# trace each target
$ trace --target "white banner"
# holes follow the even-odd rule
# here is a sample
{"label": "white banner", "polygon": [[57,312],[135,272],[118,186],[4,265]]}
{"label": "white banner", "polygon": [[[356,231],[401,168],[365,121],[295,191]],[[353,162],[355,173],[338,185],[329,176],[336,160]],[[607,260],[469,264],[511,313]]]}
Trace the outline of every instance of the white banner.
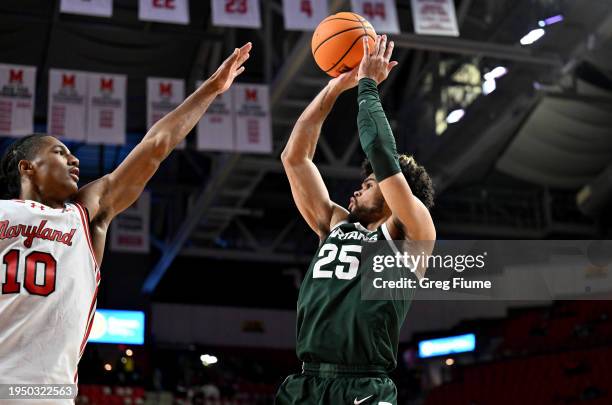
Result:
{"label": "white banner", "polygon": [[[160,78],[149,77],[147,80],[147,130],[151,128],[156,122],[168,113],[175,109],[178,105],[182,103],[185,98],[185,85],[184,81],[180,79]],[[184,149],[186,144],[185,139],[177,145],[176,149]]]}
{"label": "white banner", "polygon": [[394,0],[351,0],[351,5],[352,11],[360,15],[369,21],[374,28],[377,34],[387,33],[392,34],[399,34],[400,32],[396,6]]}
{"label": "white banner", "polygon": [[36,67],[13,65],[0,65],[0,134],[4,135],[21,136],[33,133],[34,103]]}
{"label": "white banner", "polygon": [[151,197],[149,191],[144,191],[135,203],[116,217],[111,224],[111,248],[113,251],[126,252],[148,253],[150,248],[149,244],[150,214]]}
{"label": "white banner", "polygon": [[60,7],[60,12],[64,13],[68,13],[90,15],[107,17],[111,17],[113,12],[113,0],[61,0]]}
{"label": "white banner", "polygon": [[189,0],[139,0],[139,20],[173,23],[180,24],[189,24]]}
{"label": "white banner", "polygon": [[243,152],[270,153],[272,150],[272,143],[271,120],[269,104],[269,90],[267,85],[241,84],[233,84],[233,91],[234,109],[236,116],[235,120],[236,136],[236,151]]}
{"label": "white banner", "polygon": [[126,124],[125,120],[126,112],[126,76],[109,74],[89,73],[88,100],[88,133],[87,142],[95,144],[124,144],[126,139]]}
{"label": "white banner", "polygon": [[414,27],[417,34],[432,35],[459,36],[459,33],[454,3],[453,0],[411,0]]}
{"label": "white banner", "polygon": [[328,16],[329,12],[328,0],[283,0],[283,12],[285,29],[290,30],[314,30],[321,21]]}
{"label": "white banner", "polygon": [[85,141],[87,137],[87,108],[88,74],[84,72],[66,70],[50,69],[49,74],[49,79],[47,133],[56,136],[66,139],[77,141]]}
{"label": "white banner", "polygon": [[[235,136],[234,123],[235,119],[233,105],[233,89],[236,83],[227,91],[217,96],[208,109],[204,116],[200,121],[197,128],[197,149],[204,151],[231,151],[235,149]],[[196,85],[200,86],[201,82]]]}
{"label": "white banner", "polygon": [[261,28],[261,20],[258,0],[212,0],[212,19],[213,25],[218,26],[257,28]]}

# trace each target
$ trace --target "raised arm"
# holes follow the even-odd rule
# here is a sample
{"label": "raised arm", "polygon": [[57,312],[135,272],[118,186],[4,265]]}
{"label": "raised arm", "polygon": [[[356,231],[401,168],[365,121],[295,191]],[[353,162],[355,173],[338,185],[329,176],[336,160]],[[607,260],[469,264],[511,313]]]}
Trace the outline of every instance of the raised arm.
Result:
{"label": "raised arm", "polygon": [[146,184],[157,170],[160,164],[187,135],[198,122],[216,96],[229,88],[233,81],[244,69],[242,65],[248,58],[252,44],[248,43],[241,48],[234,51],[221,65],[216,72],[182,103],[174,110],[158,121],[118,167],[111,173],[83,187],[76,196],[76,200],[87,208],[91,222],[106,227],[112,218],[133,204],[141,194]]}
{"label": "raised arm", "polygon": [[303,112],[295,124],[287,144],[281,155],[282,162],[289,181],[294,200],[299,211],[310,227],[322,238],[326,236],[331,226],[347,217],[348,211],[330,200],[329,194],[321,175],[312,160],[315,152],[323,122],[328,115],[339,95],[344,91],[353,87],[357,84],[357,72],[355,68],[352,72],[347,72],[332,80],[328,84],[316,97]]}
{"label": "raised arm", "polygon": [[393,237],[403,237],[408,239],[426,241],[433,241],[436,237],[435,227],[428,209],[412,192],[409,185],[400,168],[394,137],[388,122],[379,97],[377,85],[385,79],[397,62],[390,62],[394,42],[387,43],[386,36],[379,36],[376,41],[374,51],[370,54],[367,41],[363,41],[365,51],[358,73],[359,84],[358,99],[359,108],[358,117],[358,125],[360,141],[363,149],[372,165],[373,170],[384,198],[392,213],[391,218],[387,221],[387,225]]}

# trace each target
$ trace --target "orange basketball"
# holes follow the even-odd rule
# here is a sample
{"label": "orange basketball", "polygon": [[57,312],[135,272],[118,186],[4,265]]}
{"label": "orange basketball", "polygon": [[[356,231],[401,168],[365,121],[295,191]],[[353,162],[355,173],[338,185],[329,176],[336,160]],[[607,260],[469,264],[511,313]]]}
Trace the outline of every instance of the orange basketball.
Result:
{"label": "orange basketball", "polygon": [[340,12],[324,19],[318,26],[313,35],[311,45],[312,53],[317,64],[324,72],[333,77],[337,77],[341,73],[351,70],[359,64],[363,55],[362,37],[367,36],[371,50],[373,50],[376,34],[371,24],[365,19],[359,15],[351,12]]}

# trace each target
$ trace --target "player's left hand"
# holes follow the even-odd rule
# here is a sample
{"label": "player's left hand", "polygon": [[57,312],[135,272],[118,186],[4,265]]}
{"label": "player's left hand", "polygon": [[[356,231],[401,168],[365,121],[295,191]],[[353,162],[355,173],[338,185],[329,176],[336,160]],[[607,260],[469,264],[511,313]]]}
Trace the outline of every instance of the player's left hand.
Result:
{"label": "player's left hand", "polygon": [[242,73],[245,69],[243,65],[249,57],[252,46],[251,42],[248,42],[240,48],[236,48],[232,54],[222,63],[215,73],[207,79],[206,84],[211,90],[217,94],[220,94],[228,90],[236,77]]}
{"label": "player's left hand", "polygon": [[358,84],[357,75],[358,71],[358,67],[356,67],[351,70],[343,73],[336,77],[330,80],[330,85],[341,92],[348,90],[354,87]]}
{"label": "player's left hand", "polygon": [[363,38],[364,55],[359,66],[358,75],[358,80],[366,77],[374,80],[378,84],[385,80],[390,72],[398,63],[398,62],[390,60],[394,46],[393,40],[387,43],[387,38],[386,34],[381,36],[377,36],[373,50],[370,50],[368,39],[365,35]]}

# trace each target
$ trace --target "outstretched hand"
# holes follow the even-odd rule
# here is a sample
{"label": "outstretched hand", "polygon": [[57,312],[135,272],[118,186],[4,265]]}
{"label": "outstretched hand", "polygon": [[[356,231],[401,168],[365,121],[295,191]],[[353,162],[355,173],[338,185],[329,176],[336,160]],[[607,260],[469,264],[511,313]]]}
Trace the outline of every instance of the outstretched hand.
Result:
{"label": "outstretched hand", "polygon": [[341,92],[348,90],[356,86],[358,83],[357,76],[358,70],[357,66],[351,70],[343,73],[333,79],[330,80],[330,84],[335,88]]}
{"label": "outstretched hand", "polygon": [[390,72],[398,63],[398,62],[390,60],[394,46],[393,40],[388,43],[386,34],[381,36],[377,36],[373,50],[371,51],[369,46],[368,37],[364,35],[363,39],[364,55],[358,69],[358,80],[366,77],[374,80],[378,84],[385,80]]}
{"label": "outstretched hand", "polygon": [[216,93],[219,94],[228,90],[235,78],[245,70],[244,63],[249,57],[252,46],[251,42],[248,42],[240,48],[236,48],[233,52],[206,81],[207,85]]}

